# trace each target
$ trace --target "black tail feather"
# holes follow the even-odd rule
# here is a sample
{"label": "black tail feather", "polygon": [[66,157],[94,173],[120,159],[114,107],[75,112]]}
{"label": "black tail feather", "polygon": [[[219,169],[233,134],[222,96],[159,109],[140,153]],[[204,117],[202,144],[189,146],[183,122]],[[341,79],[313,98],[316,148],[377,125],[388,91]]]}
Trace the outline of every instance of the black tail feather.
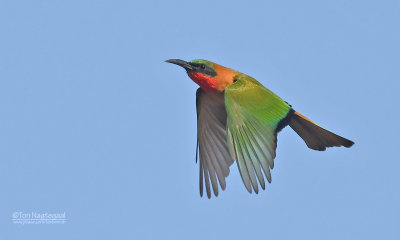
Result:
{"label": "black tail feather", "polygon": [[315,150],[324,151],[328,147],[339,146],[350,147],[355,143],[352,141],[347,139],[333,133],[317,125],[297,112],[295,112],[292,116],[289,121],[289,126],[304,140],[308,147]]}

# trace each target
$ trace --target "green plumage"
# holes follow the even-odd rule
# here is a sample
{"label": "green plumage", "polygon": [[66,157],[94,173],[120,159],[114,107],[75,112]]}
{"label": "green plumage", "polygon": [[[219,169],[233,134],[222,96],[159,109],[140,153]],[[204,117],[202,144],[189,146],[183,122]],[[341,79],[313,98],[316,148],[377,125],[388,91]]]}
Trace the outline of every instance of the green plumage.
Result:
{"label": "green plumage", "polygon": [[240,173],[247,190],[258,192],[258,188],[257,179],[263,189],[265,189],[265,184],[262,170],[268,181],[271,182],[271,178],[270,169],[273,169],[276,146],[276,135],[279,122],[285,118],[292,107],[275,94],[263,86],[256,80],[246,75],[239,73],[235,78],[235,83],[230,85],[225,90],[225,104],[227,115],[227,123],[228,147],[233,159],[236,159]]}
{"label": "green plumage", "polygon": [[228,113],[230,112],[232,116],[238,115],[240,119],[239,113],[243,111],[247,112],[271,127],[277,127],[278,123],[287,115],[291,108],[291,106],[271,91],[263,86],[263,85],[253,78],[244,74],[240,73],[235,77],[236,82],[225,89],[225,105]]}

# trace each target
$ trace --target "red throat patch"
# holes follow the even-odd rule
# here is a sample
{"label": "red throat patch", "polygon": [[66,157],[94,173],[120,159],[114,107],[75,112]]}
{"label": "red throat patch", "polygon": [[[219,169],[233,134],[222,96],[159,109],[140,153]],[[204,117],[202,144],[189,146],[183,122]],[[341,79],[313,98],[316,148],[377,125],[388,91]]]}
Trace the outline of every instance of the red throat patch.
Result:
{"label": "red throat patch", "polygon": [[198,72],[192,72],[188,73],[189,77],[203,89],[203,90],[208,91],[216,90],[217,88],[217,79],[210,76],[208,76]]}

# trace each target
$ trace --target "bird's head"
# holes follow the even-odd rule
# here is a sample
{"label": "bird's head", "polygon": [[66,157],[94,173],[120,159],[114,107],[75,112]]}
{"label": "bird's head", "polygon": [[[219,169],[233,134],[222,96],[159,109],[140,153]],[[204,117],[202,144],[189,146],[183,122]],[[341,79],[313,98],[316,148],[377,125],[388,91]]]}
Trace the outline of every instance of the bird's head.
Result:
{"label": "bird's head", "polygon": [[206,60],[198,59],[187,62],[183,60],[177,59],[170,59],[165,61],[171,63],[181,66],[187,71],[188,76],[202,88],[206,91],[224,91],[225,87],[233,83],[234,76],[236,75],[236,71]]}

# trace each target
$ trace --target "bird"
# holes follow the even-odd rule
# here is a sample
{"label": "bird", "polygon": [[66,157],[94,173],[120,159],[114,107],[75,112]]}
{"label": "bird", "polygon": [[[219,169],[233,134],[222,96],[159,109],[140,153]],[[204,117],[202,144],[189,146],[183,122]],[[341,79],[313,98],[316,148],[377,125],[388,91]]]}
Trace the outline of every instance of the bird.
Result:
{"label": "bird", "polygon": [[309,148],[314,150],[323,151],[328,147],[338,146],[351,147],[354,142],[327,130],[318,125],[293,109],[291,105],[272,92],[255,79],[242,73],[207,60],[197,59],[188,62],[180,59],[170,59],[165,61],[185,68],[189,77],[200,86],[196,92],[197,128],[196,163],[199,158],[199,189],[201,198],[205,184],[207,198],[211,198],[211,188],[215,196],[219,194],[219,185],[223,191],[226,187],[226,178],[229,174],[230,166],[236,161],[243,183],[249,193],[259,193],[259,187],[265,190],[266,179],[271,184],[271,171],[274,167],[274,160],[276,156],[277,140],[277,135],[285,126],[290,126],[304,141]]}

